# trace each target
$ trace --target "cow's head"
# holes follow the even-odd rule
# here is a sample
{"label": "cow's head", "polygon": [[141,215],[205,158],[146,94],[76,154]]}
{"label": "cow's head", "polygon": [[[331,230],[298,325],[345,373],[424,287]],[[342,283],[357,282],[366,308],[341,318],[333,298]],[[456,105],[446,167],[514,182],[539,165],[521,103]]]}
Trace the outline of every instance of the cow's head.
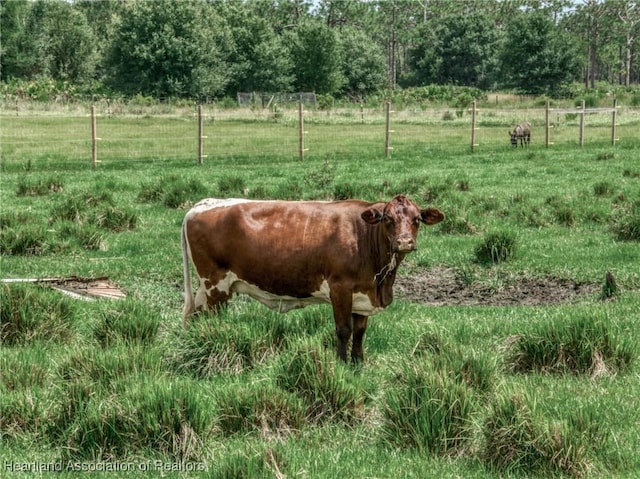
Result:
{"label": "cow's head", "polygon": [[516,130],[512,131],[514,132],[510,131],[509,132],[511,144],[515,147],[517,147],[518,140],[518,136],[517,135]]}
{"label": "cow's head", "polygon": [[420,209],[414,202],[402,195],[398,195],[385,205],[383,209],[370,208],[363,212],[361,216],[364,221],[371,225],[380,225],[384,230],[385,235],[388,239],[393,252],[402,253],[408,253],[416,249],[416,239],[420,223],[431,225],[441,222],[445,216],[440,210],[433,208]]}

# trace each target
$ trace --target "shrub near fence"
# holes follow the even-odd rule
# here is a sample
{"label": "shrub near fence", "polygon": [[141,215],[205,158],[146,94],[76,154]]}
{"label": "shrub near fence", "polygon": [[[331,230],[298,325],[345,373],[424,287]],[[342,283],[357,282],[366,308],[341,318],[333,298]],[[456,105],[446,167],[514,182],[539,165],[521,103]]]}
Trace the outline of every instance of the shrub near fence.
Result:
{"label": "shrub near fence", "polygon": [[517,123],[528,120],[532,125],[531,148],[609,146],[613,143],[623,148],[637,146],[637,126],[640,122],[640,110],[625,107],[598,109],[505,109],[491,108],[457,109],[446,108],[393,110],[393,106],[341,108],[326,110],[294,108],[273,110],[243,108],[219,109],[212,106],[138,109],[126,111],[103,101],[81,113],[79,109],[10,111],[0,111],[2,152],[2,163],[6,165],[37,161],[64,160],[74,164],[86,160],[87,167],[104,162],[180,159],[187,161],[213,161],[217,158],[270,157],[350,157],[379,158],[442,148],[466,151],[499,151],[511,148],[508,132]]}

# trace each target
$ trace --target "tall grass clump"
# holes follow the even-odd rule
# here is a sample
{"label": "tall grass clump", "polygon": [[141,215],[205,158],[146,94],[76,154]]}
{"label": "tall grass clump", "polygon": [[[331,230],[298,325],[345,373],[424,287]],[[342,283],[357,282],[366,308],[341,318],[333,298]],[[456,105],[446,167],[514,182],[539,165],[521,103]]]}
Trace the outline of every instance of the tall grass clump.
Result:
{"label": "tall grass clump", "polygon": [[619,241],[640,241],[640,206],[635,208],[635,211],[626,212],[618,215],[614,218],[610,225],[610,229]]}
{"label": "tall grass clump", "polygon": [[346,365],[337,358],[334,352],[323,348],[311,341],[304,341],[296,348],[287,354],[283,355],[282,361],[277,377],[277,384],[283,389],[300,397],[305,403],[307,417],[315,422],[338,421],[352,423],[362,418],[365,413],[365,405],[368,395],[366,387],[360,378]]}
{"label": "tall grass clump", "polygon": [[43,196],[52,193],[57,193],[63,191],[63,183],[61,179],[57,177],[53,177],[45,179],[30,180],[25,176],[21,176],[18,181],[18,184],[16,192],[16,196]]}
{"label": "tall grass clump", "polygon": [[68,244],[75,243],[85,250],[96,251],[106,249],[105,236],[105,232],[93,224],[79,224],[65,221],[58,224],[58,232],[60,237]]}
{"label": "tall grass clump", "polygon": [[198,201],[205,194],[206,189],[202,182],[194,178],[184,180],[176,180],[172,182],[163,197],[163,204],[169,208],[177,208],[189,201]]}
{"label": "tall grass clump", "polygon": [[604,316],[583,314],[570,317],[560,316],[550,321],[539,322],[532,330],[513,339],[509,347],[506,360],[508,368],[513,372],[521,373],[538,372],[584,374],[599,375],[607,373],[615,373],[627,371],[635,358],[636,352],[631,342],[616,334],[612,330],[610,321]]}
{"label": "tall grass clump", "polygon": [[467,347],[462,348],[444,339],[442,335],[432,332],[427,332],[418,336],[417,341],[412,351],[412,355],[432,371],[436,371],[465,384],[480,394],[488,394],[493,390],[497,369],[497,364],[494,357],[483,354],[479,354],[472,348]]}
{"label": "tall grass clump", "polygon": [[606,181],[602,181],[593,185],[594,196],[603,197],[611,195],[614,191],[614,187],[610,183]]}
{"label": "tall grass clump", "polygon": [[84,193],[76,193],[68,196],[52,207],[50,215],[50,222],[61,221],[65,220],[80,223],[92,222],[95,217],[92,213],[99,207],[104,206],[114,206],[113,196],[109,192],[97,193],[86,192]]}
{"label": "tall grass clump", "polygon": [[144,345],[134,345],[118,344],[106,349],[98,348],[81,349],[73,352],[58,368],[57,374],[65,384],[77,381],[85,383],[94,383],[101,387],[110,388],[123,378],[142,374],[153,376],[162,372],[162,360],[161,353]]}
{"label": "tall grass clump", "polygon": [[434,183],[427,185],[423,192],[422,197],[425,203],[432,203],[437,200],[441,199],[451,193],[455,188],[453,181],[449,179],[447,179],[440,182]]}
{"label": "tall grass clump", "polygon": [[176,383],[163,379],[151,381],[131,380],[117,393],[102,392],[90,398],[82,414],[76,414],[73,423],[66,429],[64,440],[67,446],[64,451],[65,459],[84,460],[105,460],[127,457],[131,455],[150,452],[170,456],[175,462],[197,460],[202,457],[204,441],[211,432],[209,405],[197,392],[197,388],[190,384]]}
{"label": "tall grass clump", "polygon": [[271,192],[272,197],[285,200],[299,200],[304,197],[305,191],[304,186],[297,180],[290,179],[280,182]]}
{"label": "tall grass clump", "polygon": [[557,223],[563,226],[569,227],[569,228],[574,226],[576,222],[576,217],[573,209],[569,206],[565,205],[554,209],[552,214],[556,222]]}
{"label": "tall grass clump", "polygon": [[419,196],[420,194],[429,183],[428,177],[424,176],[414,176],[412,175],[401,180],[398,184],[396,188],[396,192],[405,194],[409,196]]}
{"label": "tall grass clump", "polygon": [[29,225],[3,226],[0,230],[0,254],[18,256],[39,256],[47,254],[58,249],[59,245],[51,233],[47,231],[44,225],[33,224]]}
{"label": "tall grass clump", "polygon": [[[275,476],[268,466],[262,455],[258,453],[248,455],[246,451],[235,451],[225,456],[216,462],[214,470],[208,472],[210,479],[271,479]],[[274,477],[285,477],[281,474]]]}
{"label": "tall grass clump", "polygon": [[163,380],[159,381],[145,381],[137,389],[132,385],[133,391],[124,393],[131,398],[130,403],[136,405],[133,412],[134,420],[130,433],[133,438],[132,442],[135,449],[140,450],[148,448],[169,455],[176,460],[186,461],[200,459],[204,441],[211,432],[210,407],[207,399],[198,394],[198,388],[193,384]]}
{"label": "tall grass clump", "polygon": [[9,228],[15,228],[19,225],[24,225],[30,223],[32,219],[30,215],[27,214],[23,211],[20,212],[16,211],[9,212],[4,210],[0,215],[0,229]]}
{"label": "tall grass clump", "polygon": [[164,195],[164,187],[162,183],[142,183],[137,195],[137,201],[141,203],[161,203]]}
{"label": "tall grass clump", "polygon": [[434,370],[429,363],[416,361],[404,365],[396,377],[396,382],[386,395],[383,407],[383,434],[386,441],[395,447],[412,448],[438,455],[453,453],[463,447],[471,435],[471,421],[475,406],[474,392],[463,382],[453,377],[443,370]]}
{"label": "tall grass clump", "polygon": [[304,425],[306,417],[306,410],[301,399],[295,395],[270,384],[244,384],[240,386],[221,390],[217,395],[216,401],[218,418],[217,427],[224,436],[239,434],[257,433],[266,438],[279,437],[289,434],[298,430]]}
{"label": "tall grass clump", "polygon": [[227,175],[222,177],[218,180],[218,191],[221,195],[226,196],[244,196],[246,187],[246,183],[244,178],[240,176]]}
{"label": "tall grass clump", "polygon": [[570,203],[565,199],[557,195],[551,195],[545,199],[545,204],[549,207],[551,216],[556,223],[567,227],[571,227],[575,225],[576,221],[576,215]]}
{"label": "tall grass clump", "polygon": [[87,193],[78,193],[67,197],[51,209],[49,220],[51,224],[58,222],[69,222],[82,226],[96,226],[105,230],[119,232],[135,229],[139,214],[130,208],[121,208],[116,206],[110,193],[106,192],[101,194]]}
{"label": "tall grass clump", "polygon": [[226,311],[222,311],[216,318],[199,317],[193,318],[186,330],[178,332],[178,336],[175,347],[170,350],[167,356],[168,363],[177,372],[203,378],[221,374],[238,374],[262,362],[283,345],[274,334],[274,329],[270,331],[265,321],[236,321],[232,314]]}
{"label": "tall grass clump", "polygon": [[138,213],[131,209],[127,208],[120,208],[111,206],[96,212],[93,216],[93,223],[99,227],[110,231],[119,232],[136,229],[138,217]]}
{"label": "tall grass clump", "polygon": [[94,330],[94,336],[103,347],[107,347],[114,343],[121,342],[128,344],[151,344],[155,340],[159,327],[159,315],[151,309],[139,302],[131,300],[126,300],[107,307],[100,313],[100,320]]}
{"label": "tall grass clump", "polygon": [[53,291],[49,291],[37,286],[28,284],[1,284],[0,289],[0,341],[5,345],[23,345],[35,342],[68,342],[74,335],[74,325],[76,313],[75,306],[70,299]]}
{"label": "tall grass clump", "polygon": [[45,415],[46,406],[39,395],[34,395],[31,390],[18,390],[0,394],[0,407],[1,429],[3,445],[9,439],[24,439],[26,435],[30,435],[34,438],[38,438],[45,430],[47,425]]}
{"label": "tall grass clump", "polygon": [[71,381],[61,381],[56,383],[53,388],[55,400],[47,417],[47,435],[52,441],[57,442],[65,441],[73,427],[76,419],[85,416],[91,400],[93,398],[99,397],[103,398],[106,394],[106,390],[96,383],[75,379]]}
{"label": "tall grass clump", "polygon": [[500,473],[531,473],[543,475],[569,474],[576,477],[582,477],[590,470],[592,463],[589,457],[589,450],[603,446],[603,444],[588,444],[582,431],[562,423],[551,423],[541,415],[534,412],[522,396],[499,396],[493,401],[483,429],[484,441],[481,456],[489,468]]}
{"label": "tall grass clump", "polygon": [[508,260],[515,254],[517,245],[517,238],[514,232],[506,230],[504,231],[486,233],[481,243],[476,246],[474,253],[477,262],[484,264],[494,264],[501,263]]}
{"label": "tall grass clump", "polygon": [[202,182],[196,178],[182,178],[175,175],[161,178],[157,183],[145,183],[141,185],[137,196],[137,200],[142,203],[160,203],[168,208],[175,209],[189,202],[194,202],[200,200],[205,194],[207,190]]}
{"label": "tall grass clump", "polygon": [[45,350],[40,347],[37,346],[33,347],[21,347],[16,350],[14,354],[10,354],[9,351],[4,351],[2,356],[0,356],[0,371],[2,371],[2,375],[0,375],[0,390],[11,391],[45,386],[50,377],[50,373],[48,369],[48,359]]}
{"label": "tall grass clump", "polygon": [[[57,443],[66,443],[71,436],[78,433],[78,425],[104,403],[115,405],[120,405],[120,395],[132,389],[131,384],[137,385],[146,378],[153,378],[154,382],[162,379],[161,355],[153,349],[146,346],[130,346],[119,344],[106,349],[92,347],[73,352],[55,371],[57,377],[53,385],[53,403],[48,418],[48,435]],[[98,417],[102,416],[101,423],[105,421],[104,415],[98,414]],[[135,407],[134,402],[129,407]],[[68,451],[73,455],[75,451]]]}
{"label": "tall grass clump", "polygon": [[348,182],[339,182],[334,185],[332,195],[333,199],[338,200],[345,200],[358,197],[358,189],[352,183]]}
{"label": "tall grass clump", "polygon": [[468,212],[456,207],[451,207],[446,210],[446,216],[444,221],[438,225],[438,229],[437,231],[443,234],[449,234],[472,235],[477,233],[477,228],[469,218]]}

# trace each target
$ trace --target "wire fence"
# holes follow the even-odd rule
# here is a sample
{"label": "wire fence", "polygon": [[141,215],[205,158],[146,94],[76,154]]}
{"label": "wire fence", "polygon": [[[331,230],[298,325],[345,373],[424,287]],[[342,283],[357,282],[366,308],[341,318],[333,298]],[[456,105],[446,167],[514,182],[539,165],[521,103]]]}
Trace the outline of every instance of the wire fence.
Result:
{"label": "wire fence", "polygon": [[466,152],[498,152],[513,149],[508,132],[518,123],[526,121],[532,124],[530,149],[561,148],[640,147],[640,109],[623,106],[590,109],[500,108],[455,109],[451,108],[398,108],[384,104],[377,108],[305,109],[303,105],[289,108],[218,108],[213,105],[162,105],[126,109],[105,100],[94,105],[51,105],[37,110],[33,105],[0,109],[0,151],[4,165],[38,161],[66,161],[100,168],[101,163],[128,161],[152,161],[177,159],[193,162],[215,162],[217,158],[236,159],[255,157],[325,158],[329,157],[400,158],[406,154],[432,153],[439,150]]}

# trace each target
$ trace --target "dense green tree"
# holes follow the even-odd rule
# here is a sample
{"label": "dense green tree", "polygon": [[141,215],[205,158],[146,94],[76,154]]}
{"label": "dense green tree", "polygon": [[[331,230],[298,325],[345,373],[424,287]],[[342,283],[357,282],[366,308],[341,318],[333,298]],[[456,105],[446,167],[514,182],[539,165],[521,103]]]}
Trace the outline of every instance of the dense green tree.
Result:
{"label": "dense green tree", "polygon": [[28,20],[30,12],[30,3],[26,0],[0,0],[0,32],[1,36],[0,49],[0,79],[4,81],[13,78],[19,78],[28,79],[33,77],[41,68],[37,52],[35,39],[28,29]]}
{"label": "dense green tree", "polygon": [[111,68],[111,84],[116,88],[129,94],[139,93],[158,96],[215,96],[221,94],[230,78],[225,60],[228,54],[223,48],[232,43],[228,33],[210,5],[196,0],[175,1],[171,0],[132,2],[123,14],[122,22],[115,34],[109,61]]}
{"label": "dense green tree", "polygon": [[254,91],[269,92],[290,91],[294,78],[292,72],[293,64],[288,50],[280,37],[276,35],[267,19],[259,15],[256,10],[249,5],[238,2],[224,2],[218,6],[218,11],[230,29],[230,34],[233,43],[227,59],[230,66],[230,80],[227,86],[227,92],[232,95],[239,91],[249,92]]}
{"label": "dense green tree", "polygon": [[506,36],[501,53],[501,71],[504,84],[508,87],[516,88],[523,92],[534,94],[547,93],[552,94],[557,91],[563,83],[574,81],[578,76],[581,68],[576,49],[570,37],[556,27],[551,16],[542,10],[518,14],[507,26]]}
{"label": "dense green tree", "polygon": [[343,90],[352,97],[360,99],[366,95],[380,90],[388,86],[388,80],[386,60],[382,49],[370,40],[366,33],[359,29],[353,28],[343,28],[340,33],[340,37],[344,53],[342,70],[345,80]]}
{"label": "dense green tree", "polygon": [[294,86],[297,91],[312,91],[322,94],[334,94],[340,90],[346,82],[342,71],[343,59],[343,53],[337,32],[319,21],[308,21],[301,24],[289,33],[290,49],[296,74],[296,78]]}
{"label": "dense green tree", "polygon": [[532,93],[554,93],[563,83],[584,80],[586,87],[595,87],[598,81],[629,85],[640,81],[640,2],[629,0],[335,0],[0,0],[0,81],[51,79],[82,86],[82,92],[102,87],[101,82],[126,95],[137,94],[186,97],[234,95],[238,91],[288,91],[313,90],[320,93],[361,97],[391,85],[411,86],[434,83],[467,85],[484,88],[509,87]]}
{"label": "dense green tree", "polygon": [[423,35],[410,53],[409,62],[412,68],[412,74],[408,80],[411,84],[424,85],[433,83],[462,85],[489,88],[496,79],[495,74],[498,50],[498,33],[492,20],[487,15],[480,14],[462,17],[450,16],[421,25],[420,31]]}
{"label": "dense green tree", "polygon": [[611,4],[612,16],[620,21],[615,21],[613,25],[621,40],[623,55],[623,80],[620,82],[629,87],[630,84],[633,54],[633,48],[640,37],[640,2],[634,1],[629,1],[625,2],[618,0],[609,0],[608,3]]}
{"label": "dense green tree", "polygon": [[31,79],[41,76],[48,76],[54,79],[81,83],[92,79],[97,60],[96,43],[94,35],[84,15],[71,4],[62,0],[45,1],[39,0],[32,3],[6,1],[2,3],[3,61],[3,77],[21,77],[25,79]]}
{"label": "dense green tree", "polygon": [[628,85],[630,84],[634,63],[634,55],[637,60],[640,34],[640,4],[634,1],[612,0],[599,1],[589,0],[577,6],[576,10],[569,16],[563,22],[572,33],[574,38],[578,42],[585,69],[584,76],[585,86],[594,88],[596,80],[601,80]]}
{"label": "dense green tree", "polygon": [[435,83],[440,74],[443,60],[438,47],[440,41],[437,30],[431,26],[431,22],[420,25],[418,29],[418,36],[413,47],[409,49],[408,56],[408,62],[409,66],[408,70],[403,73],[399,81],[400,85],[404,87],[411,86],[420,86]]}
{"label": "dense green tree", "polygon": [[108,53],[117,28],[121,21],[122,13],[126,7],[126,3],[121,0],[77,0],[76,8],[85,15],[88,23],[93,30],[96,43],[96,48],[98,57],[97,64],[96,79],[103,80]]}
{"label": "dense green tree", "polygon": [[86,16],[72,5],[64,1],[43,1],[37,3],[33,9],[37,10],[41,8],[43,21],[35,25],[34,29],[44,52],[48,70],[53,78],[78,82],[88,81],[92,79],[97,61],[97,43],[94,34],[87,21]]}

